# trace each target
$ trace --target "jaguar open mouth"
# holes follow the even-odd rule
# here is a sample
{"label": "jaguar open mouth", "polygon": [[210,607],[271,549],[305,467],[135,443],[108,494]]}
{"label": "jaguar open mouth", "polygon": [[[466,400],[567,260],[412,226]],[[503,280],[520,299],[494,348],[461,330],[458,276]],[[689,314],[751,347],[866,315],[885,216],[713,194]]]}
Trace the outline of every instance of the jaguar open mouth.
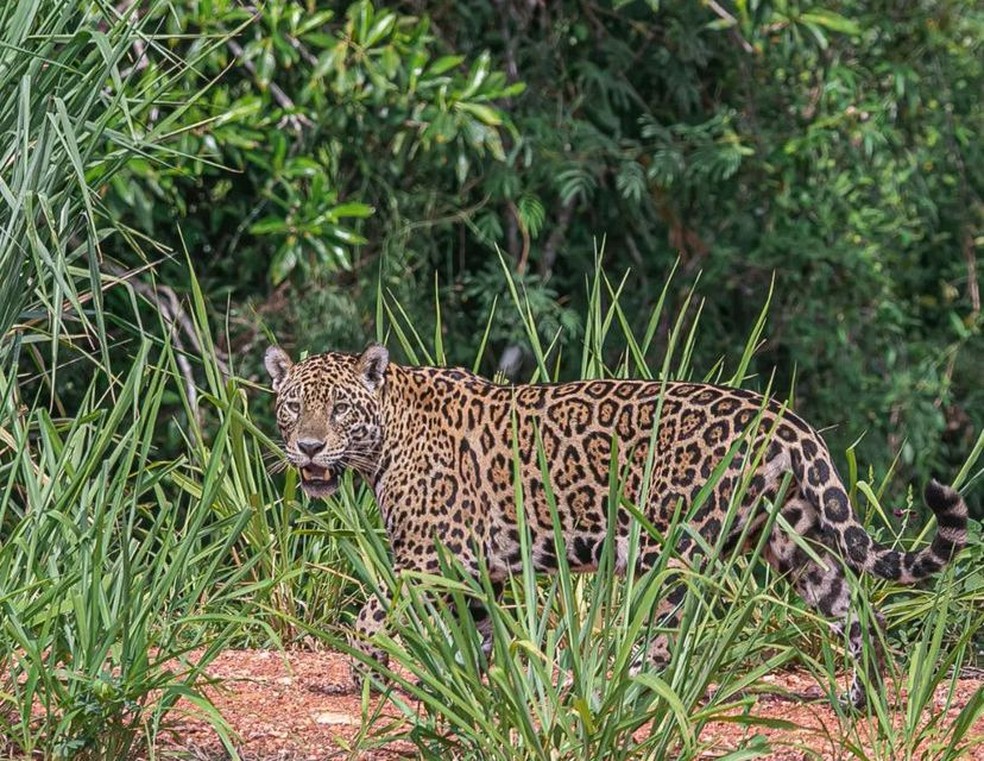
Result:
{"label": "jaguar open mouth", "polygon": [[300,469],[302,489],[311,497],[326,497],[332,494],[337,490],[339,482],[339,474],[325,467],[310,463]]}

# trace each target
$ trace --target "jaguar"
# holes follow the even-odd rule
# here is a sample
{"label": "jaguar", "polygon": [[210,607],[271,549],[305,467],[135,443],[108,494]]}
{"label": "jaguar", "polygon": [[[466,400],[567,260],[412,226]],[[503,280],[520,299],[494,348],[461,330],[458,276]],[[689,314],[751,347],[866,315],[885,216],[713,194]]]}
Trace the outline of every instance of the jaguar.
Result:
{"label": "jaguar", "polygon": [[[439,544],[476,574],[482,560],[495,583],[523,569],[520,519],[528,524],[528,559],[539,573],[555,572],[561,551],[574,572],[596,570],[606,542],[614,541],[617,567],[625,571],[635,505],[652,526],[640,535],[636,564],[640,573],[652,567],[668,549],[678,564],[699,564],[707,547],[736,551],[764,542],[763,559],[792,582],[801,598],[845,635],[850,658],[860,664],[864,631],[852,602],[849,570],[908,585],[938,573],[967,543],[967,506],[957,490],[932,480],[923,497],[938,521],[933,541],[918,550],[904,551],[878,544],[860,523],[828,449],[818,432],[777,400],[743,389],[702,383],[604,379],[551,384],[497,385],[464,369],[404,366],[391,362],[386,347],[372,344],[360,354],[323,353],[296,363],[276,344],[265,352],[286,459],[298,470],[301,487],[311,497],[327,498],[337,490],[341,473],[350,468],[372,488],[385,526],[395,568],[439,573]],[[372,595],[357,616],[351,644],[381,661],[384,657],[370,642],[385,623],[385,604]],[[684,586],[676,583],[652,612],[664,632],[678,625]],[[656,666],[665,665],[671,653],[667,634],[656,636],[647,657]],[[669,549],[660,538],[680,514],[692,528]],[[864,683],[857,668],[846,699],[859,707],[866,702]],[[611,512],[608,505],[613,467],[623,497]],[[359,677],[354,668],[350,683],[335,685],[336,692],[353,688]],[[553,512],[558,513],[563,542],[555,540]],[[521,485],[522,511],[515,496]]]}

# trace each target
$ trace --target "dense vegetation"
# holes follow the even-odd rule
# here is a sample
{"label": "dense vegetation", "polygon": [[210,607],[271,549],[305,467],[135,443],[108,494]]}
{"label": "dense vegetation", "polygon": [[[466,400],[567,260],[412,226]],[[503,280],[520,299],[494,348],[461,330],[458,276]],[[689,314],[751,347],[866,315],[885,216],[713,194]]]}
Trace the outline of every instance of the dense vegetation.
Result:
{"label": "dense vegetation", "polygon": [[[953,471],[984,424],[977,257],[984,207],[981,11],[975,2],[840,3],[824,8],[795,3],[663,3],[481,3],[324,6],[316,13],[302,3],[270,2],[254,20],[250,8],[221,0],[170,4],[147,23],[164,33],[196,35],[169,47],[196,66],[175,79],[147,130],[170,118],[165,161],[131,161],[115,178],[104,201],[114,217],[178,251],[186,246],[210,300],[231,306],[229,342],[255,366],[263,327],[300,349],[357,348],[374,335],[376,292],[392,293],[430,333],[433,309],[418,294],[440,288],[449,362],[470,362],[502,283],[496,247],[525,284],[544,337],[555,337],[565,376],[574,375],[587,272],[601,243],[608,272],[634,274],[624,296],[627,313],[643,316],[652,307],[675,260],[682,270],[671,302],[679,309],[685,284],[699,276],[708,336],[696,352],[702,366],[727,353],[751,326],[776,276],[769,335],[753,367],[765,379],[775,369],[779,388],[795,388],[798,410],[826,427],[838,450],[862,436],[861,459],[883,470],[899,452],[902,480]],[[528,378],[531,356],[515,367],[523,332],[515,315],[498,310],[485,372],[504,362],[516,378]],[[156,82],[168,69],[168,60],[152,57],[135,84]],[[181,258],[159,271],[162,281],[182,287]],[[114,244],[107,253],[133,265],[138,257]],[[665,323],[649,361],[657,366],[665,344]],[[191,104],[188,94],[219,80]]]}
{"label": "dense vegetation", "polygon": [[[268,398],[259,387],[262,348],[275,337],[293,349],[356,348],[378,337],[406,360],[457,363],[522,379],[629,373],[713,378],[793,394],[796,410],[827,430],[864,517],[887,540],[925,518],[905,488],[935,472],[959,484],[980,516],[984,361],[977,250],[984,239],[984,12],[976,2],[548,2],[402,3],[198,0],[123,3],[16,0],[0,4],[0,462],[0,735],[12,753],[115,758],[154,743],[171,707],[183,696],[208,710],[196,684],[210,657],[225,646],[333,636],[352,600],[388,577],[368,495],[351,482],[326,510],[301,498],[292,475],[277,473]],[[590,581],[518,579],[494,621],[501,636],[486,683],[440,639],[473,653],[476,633],[418,589],[446,583],[452,596],[482,595],[481,582],[425,579],[403,587],[395,609],[402,640],[385,645],[414,674],[424,714],[412,739],[423,751],[488,754],[501,734],[524,758],[599,752],[700,754],[700,727],[734,704],[760,672],[796,658],[834,692],[838,657],[809,634],[822,628],[755,562],[726,558],[687,582],[724,605],[687,608],[689,639],[668,674],[633,680],[624,670],[658,588],[645,579],[613,586],[610,568]],[[912,593],[870,586],[908,652],[898,675],[917,707],[974,652],[984,593],[979,523],[974,545],[938,586]],[[902,733],[893,728],[885,700],[871,710],[878,754],[900,759],[941,728],[911,710]],[[941,747],[951,758],[984,700],[980,692]],[[628,742],[635,728],[654,721],[666,729],[652,742]],[[568,690],[552,684],[554,666],[573,676]]]}

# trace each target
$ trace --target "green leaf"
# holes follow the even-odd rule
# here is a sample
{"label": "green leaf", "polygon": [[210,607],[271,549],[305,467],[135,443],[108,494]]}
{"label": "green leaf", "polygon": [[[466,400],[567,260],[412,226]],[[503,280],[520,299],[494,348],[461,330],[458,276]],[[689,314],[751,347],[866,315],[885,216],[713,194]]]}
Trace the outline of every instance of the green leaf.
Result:
{"label": "green leaf", "polygon": [[270,265],[269,274],[271,282],[274,286],[278,285],[286,279],[297,266],[299,262],[299,253],[296,246],[292,245],[281,248],[275,256]]}
{"label": "green leaf", "polygon": [[820,9],[807,12],[799,15],[798,20],[803,23],[810,24],[814,24],[824,27],[833,31],[851,35],[856,35],[860,33],[860,28],[857,23],[841,15],[829,10]]}
{"label": "green leaf", "polygon": [[334,207],[331,213],[337,218],[365,218],[371,216],[375,211],[374,207],[364,203],[358,202],[348,202]]}
{"label": "green leaf", "polygon": [[326,24],[334,17],[334,11],[330,10],[322,10],[314,13],[304,19],[297,27],[296,32],[297,36],[305,36],[305,41],[309,40],[308,34],[311,30]]}
{"label": "green leaf", "polygon": [[517,208],[520,219],[527,229],[531,238],[535,239],[539,233],[545,220],[546,214],[544,207],[540,200],[535,196],[529,194],[525,194],[518,199]]}
{"label": "green leaf", "polygon": [[323,172],[323,168],[320,163],[310,158],[302,156],[298,156],[293,158],[286,162],[282,171],[285,176],[292,177],[310,177]]}
{"label": "green leaf", "polygon": [[289,227],[285,219],[275,216],[267,216],[251,225],[249,229],[251,234],[260,235],[288,232]]}
{"label": "green leaf", "polygon": [[343,228],[336,228],[331,232],[336,238],[347,244],[355,245],[367,243],[367,241],[364,237],[353,231]]}
{"label": "green leaf", "polygon": [[490,55],[488,51],[484,51],[472,66],[468,81],[464,88],[459,95],[460,99],[465,100],[475,95],[488,76],[490,71]]}
{"label": "green leaf", "polygon": [[438,76],[460,65],[466,58],[461,55],[447,55],[439,58],[430,65],[427,69],[427,74],[431,76]]}
{"label": "green leaf", "polygon": [[376,20],[366,36],[364,42],[366,46],[374,46],[391,32],[395,26],[397,18],[395,13],[389,12]]}
{"label": "green leaf", "polygon": [[493,107],[482,104],[460,101],[454,105],[457,110],[472,114],[484,123],[491,126],[499,126],[503,122],[499,111]]}

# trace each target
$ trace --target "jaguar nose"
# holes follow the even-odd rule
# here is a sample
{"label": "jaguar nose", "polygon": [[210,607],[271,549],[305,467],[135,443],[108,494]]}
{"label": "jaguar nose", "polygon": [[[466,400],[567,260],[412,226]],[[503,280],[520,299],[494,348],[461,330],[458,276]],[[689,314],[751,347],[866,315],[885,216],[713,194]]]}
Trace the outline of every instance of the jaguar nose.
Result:
{"label": "jaguar nose", "polygon": [[317,454],[324,448],[325,444],[324,440],[312,439],[297,439],[296,446],[301,452],[309,457],[313,457]]}

